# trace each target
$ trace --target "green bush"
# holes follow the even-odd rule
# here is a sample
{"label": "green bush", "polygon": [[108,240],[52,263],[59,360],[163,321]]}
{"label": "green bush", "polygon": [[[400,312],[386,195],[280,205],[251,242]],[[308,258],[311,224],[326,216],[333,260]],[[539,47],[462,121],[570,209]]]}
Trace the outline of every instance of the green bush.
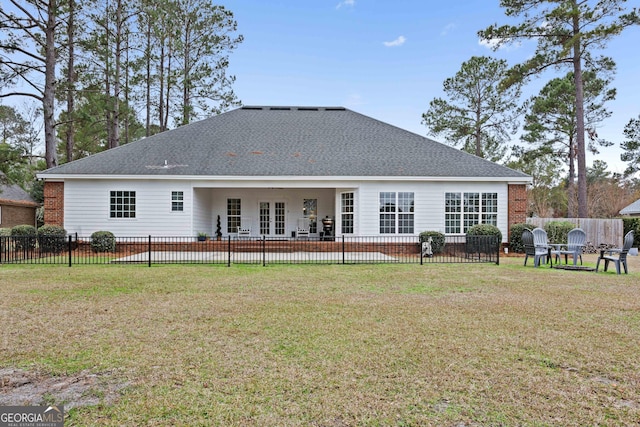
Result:
{"label": "green bush", "polygon": [[91,236],[91,247],[94,252],[116,252],[116,242],[114,234],[108,231],[95,231]]}
{"label": "green bush", "polygon": [[511,252],[518,253],[524,253],[524,247],[522,241],[522,234],[525,229],[533,230],[535,227],[535,225],[527,223],[520,223],[514,224],[510,227],[510,232],[509,247]]}
{"label": "green bush", "polygon": [[631,218],[622,218],[623,224],[623,228],[625,236],[629,231],[634,231],[634,247],[640,247],[640,217],[635,217]]}
{"label": "green bush", "polygon": [[577,227],[577,225],[569,221],[550,221],[544,225],[544,228],[547,233],[547,237],[549,242],[556,243],[567,243],[567,238],[568,232]]}
{"label": "green bush", "polygon": [[13,238],[16,251],[27,250],[33,250],[36,246],[37,234],[36,227],[29,225],[16,225],[11,230],[11,235]]}
{"label": "green bush", "polygon": [[0,228],[0,237],[6,237],[11,236],[11,228]]}
{"label": "green bush", "polygon": [[66,236],[67,234],[65,229],[59,226],[53,225],[42,225],[37,231],[38,240],[40,249],[42,252],[55,253],[59,253],[65,249],[67,245],[66,240]]}
{"label": "green bush", "polygon": [[430,236],[432,238],[432,242],[431,247],[433,254],[442,253],[445,245],[445,236],[443,233],[435,231],[424,231],[419,234],[419,239],[421,244],[427,241]]}
{"label": "green bush", "polygon": [[468,229],[466,234],[467,248],[469,252],[477,252],[479,248],[471,247],[471,243],[479,240],[472,237],[479,236],[491,236],[495,237],[495,249],[496,251],[500,250],[501,243],[502,239],[502,235],[500,230],[495,226],[487,224],[478,224],[473,226]]}

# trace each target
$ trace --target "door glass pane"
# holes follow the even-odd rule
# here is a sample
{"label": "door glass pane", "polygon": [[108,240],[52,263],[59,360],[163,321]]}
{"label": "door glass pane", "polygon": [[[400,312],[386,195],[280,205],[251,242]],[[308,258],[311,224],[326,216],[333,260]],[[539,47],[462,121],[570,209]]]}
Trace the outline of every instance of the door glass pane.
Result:
{"label": "door glass pane", "polygon": [[275,211],[274,215],[275,219],[275,226],[274,235],[285,235],[285,202],[275,202]]}
{"label": "door glass pane", "polygon": [[260,235],[266,235],[270,234],[270,202],[260,202],[259,207],[259,217]]}

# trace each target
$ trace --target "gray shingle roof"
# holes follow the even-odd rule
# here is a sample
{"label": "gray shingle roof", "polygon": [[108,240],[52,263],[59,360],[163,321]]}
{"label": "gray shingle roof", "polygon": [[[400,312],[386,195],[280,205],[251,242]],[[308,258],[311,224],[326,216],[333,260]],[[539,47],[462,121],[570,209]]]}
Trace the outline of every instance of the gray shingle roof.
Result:
{"label": "gray shingle roof", "polygon": [[502,177],[527,180],[527,175],[463,152],[459,150],[341,107],[244,107],[56,167],[45,171],[40,175],[67,175],[92,174],[107,175],[270,176],[306,176],[469,177]]}
{"label": "gray shingle roof", "polygon": [[635,215],[640,214],[640,199],[639,199],[624,208],[620,211],[620,214],[625,215]]}
{"label": "gray shingle roof", "polygon": [[30,194],[17,185],[15,184],[0,184],[0,201],[7,201],[19,203],[21,204],[37,206],[37,202],[32,198]]}

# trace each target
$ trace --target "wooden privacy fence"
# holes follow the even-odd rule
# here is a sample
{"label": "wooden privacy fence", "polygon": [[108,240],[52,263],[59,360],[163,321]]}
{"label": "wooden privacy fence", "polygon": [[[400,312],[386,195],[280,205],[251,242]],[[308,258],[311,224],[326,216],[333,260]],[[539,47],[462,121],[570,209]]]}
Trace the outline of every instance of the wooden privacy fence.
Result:
{"label": "wooden privacy fence", "polygon": [[607,219],[585,218],[539,218],[527,218],[527,223],[543,228],[546,223],[553,221],[566,221],[574,223],[578,227],[583,229],[587,236],[587,242],[592,245],[597,247],[601,245],[614,246],[620,246],[624,237],[623,222],[621,219]]}

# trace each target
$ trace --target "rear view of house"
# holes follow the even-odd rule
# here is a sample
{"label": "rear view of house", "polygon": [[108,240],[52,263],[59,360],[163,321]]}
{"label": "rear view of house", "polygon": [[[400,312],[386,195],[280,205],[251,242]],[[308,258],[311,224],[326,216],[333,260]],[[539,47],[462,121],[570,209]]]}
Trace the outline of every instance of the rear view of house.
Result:
{"label": "rear view of house", "polygon": [[326,231],[334,235],[371,236],[416,235],[425,230],[439,231],[448,235],[461,235],[471,226],[480,223],[494,224],[500,228],[506,242],[510,223],[524,222],[526,215],[526,185],[531,181],[529,176],[341,107],[283,107],[247,106],[50,169],[38,175],[45,183],[45,221],[86,236],[97,230],[108,230],[119,236],[193,236],[198,233],[215,234],[219,227],[223,236],[243,234],[253,236],[290,237],[302,232],[306,236],[319,236]]}

